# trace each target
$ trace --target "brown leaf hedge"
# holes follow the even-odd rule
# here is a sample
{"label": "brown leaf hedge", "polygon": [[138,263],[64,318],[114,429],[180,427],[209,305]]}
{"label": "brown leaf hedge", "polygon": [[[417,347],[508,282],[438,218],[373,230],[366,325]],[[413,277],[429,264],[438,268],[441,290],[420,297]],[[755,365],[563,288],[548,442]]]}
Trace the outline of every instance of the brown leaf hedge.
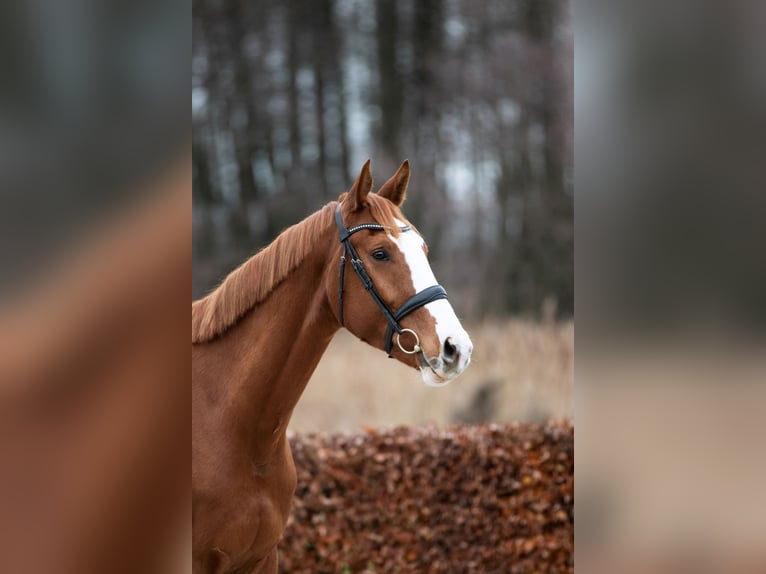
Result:
{"label": "brown leaf hedge", "polygon": [[520,424],[446,427],[401,427],[383,430],[368,429],[360,434],[324,434],[292,435],[290,440],[298,473],[298,484],[291,518],[280,546],[280,571],[284,573],[338,574],[379,573],[573,573],[573,528],[574,432],[570,423],[550,423],[546,425]]}

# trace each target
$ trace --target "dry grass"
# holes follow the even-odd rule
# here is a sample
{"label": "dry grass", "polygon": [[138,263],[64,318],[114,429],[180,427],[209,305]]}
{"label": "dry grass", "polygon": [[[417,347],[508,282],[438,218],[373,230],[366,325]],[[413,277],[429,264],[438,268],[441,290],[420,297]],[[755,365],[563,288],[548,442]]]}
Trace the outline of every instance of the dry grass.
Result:
{"label": "dry grass", "polygon": [[506,322],[493,322],[467,327],[475,346],[473,362],[462,376],[445,388],[425,387],[418,373],[357,340],[346,331],[340,332],[332,342],[296,409],[290,427],[298,431],[326,430],[349,431],[365,426],[462,422],[542,421],[550,418],[573,419],[573,383],[574,323],[544,324],[513,320]]}

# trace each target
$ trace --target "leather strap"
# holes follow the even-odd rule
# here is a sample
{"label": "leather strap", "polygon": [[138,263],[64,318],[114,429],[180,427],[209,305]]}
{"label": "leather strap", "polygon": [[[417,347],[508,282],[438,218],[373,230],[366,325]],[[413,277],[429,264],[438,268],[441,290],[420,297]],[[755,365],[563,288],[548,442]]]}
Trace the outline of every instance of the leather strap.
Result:
{"label": "leather strap", "polygon": [[[433,285],[417,293],[405,302],[394,315],[394,319],[397,325],[399,321],[407,315],[419,308],[439,299],[447,299],[448,297],[445,289],[440,285]],[[392,323],[389,323],[385,339],[386,343],[386,352],[390,355],[393,342],[393,336],[394,328]]]}

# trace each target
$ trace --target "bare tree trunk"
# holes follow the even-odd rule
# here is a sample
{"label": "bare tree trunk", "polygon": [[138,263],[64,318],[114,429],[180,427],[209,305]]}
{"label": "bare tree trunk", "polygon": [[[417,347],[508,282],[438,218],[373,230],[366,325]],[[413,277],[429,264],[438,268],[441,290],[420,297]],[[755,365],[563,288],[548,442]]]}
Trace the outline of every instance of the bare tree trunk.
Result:
{"label": "bare tree trunk", "polygon": [[289,79],[288,92],[289,114],[289,133],[290,141],[289,145],[292,158],[292,165],[297,166],[301,164],[301,139],[300,135],[297,79],[299,64],[299,45],[298,41],[301,30],[300,14],[297,0],[288,0],[287,4],[288,24],[288,57]]}
{"label": "bare tree trunk", "polygon": [[382,118],[379,135],[379,139],[384,153],[389,160],[395,162],[399,155],[400,135],[403,102],[402,93],[402,80],[397,68],[398,23],[397,4],[389,0],[377,0],[377,55],[379,78],[379,99]]}

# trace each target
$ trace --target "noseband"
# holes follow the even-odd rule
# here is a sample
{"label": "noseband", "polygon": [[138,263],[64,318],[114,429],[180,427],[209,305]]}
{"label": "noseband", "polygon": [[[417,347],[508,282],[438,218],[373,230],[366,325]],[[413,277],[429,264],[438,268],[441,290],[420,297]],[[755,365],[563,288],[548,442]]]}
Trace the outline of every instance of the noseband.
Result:
{"label": "noseband", "polygon": [[[431,302],[448,297],[444,288],[439,285],[431,286],[417,293],[409,299],[395,312],[385,303],[376,289],[371,278],[367,273],[356,250],[350,241],[351,235],[362,230],[385,230],[385,226],[375,223],[364,223],[347,229],[344,225],[342,220],[341,203],[335,209],[335,220],[344,249],[340,262],[339,297],[339,323],[344,326],[343,303],[345,266],[348,255],[351,265],[367,291],[373,299],[387,320],[388,324],[385,340],[385,351],[390,357],[392,348],[394,331],[396,334],[396,342],[400,349],[407,354],[422,353],[419,338],[416,332],[410,329],[402,328],[399,322],[402,318]],[[404,349],[399,338],[403,333],[408,333],[414,336],[415,344],[411,350]],[[410,232],[410,227],[399,227],[402,232]]]}

